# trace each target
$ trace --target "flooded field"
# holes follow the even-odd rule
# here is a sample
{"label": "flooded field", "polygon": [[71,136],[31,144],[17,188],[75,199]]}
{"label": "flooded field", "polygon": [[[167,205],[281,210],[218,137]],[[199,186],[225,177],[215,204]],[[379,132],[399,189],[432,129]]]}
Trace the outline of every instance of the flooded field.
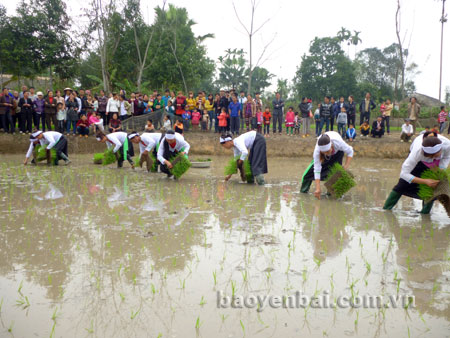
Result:
{"label": "flooded field", "polygon": [[[318,201],[311,195],[299,194],[300,178],[310,159],[270,159],[266,187],[260,187],[239,183],[236,174],[228,184],[223,182],[223,167],[229,158],[214,158],[211,169],[191,169],[178,183],[160,174],[148,174],[143,171],[91,165],[91,156],[73,156],[70,167],[22,166],[22,156],[2,156],[0,183],[0,337],[283,337],[445,337],[450,335],[450,221],[441,205],[435,204],[431,215],[419,215],[420,202],[403,197],[392,213],[381,210],[384,200],[398,179],[401,161],[356,159],[351,167],[359,185],[340,201],[325,199]],[[356,307],[316,305],[298,306],[290,297],[278,304],[275,297],[299,295],[307,297],[323,296],[333,305],[345,295]],[[366,295],[398,299],[398,308],[381,306],[357,307],[358,300]],[[271,296],[271,302],[256,307],[255,297]],[[233,307],[227,302],[234,295]]]}

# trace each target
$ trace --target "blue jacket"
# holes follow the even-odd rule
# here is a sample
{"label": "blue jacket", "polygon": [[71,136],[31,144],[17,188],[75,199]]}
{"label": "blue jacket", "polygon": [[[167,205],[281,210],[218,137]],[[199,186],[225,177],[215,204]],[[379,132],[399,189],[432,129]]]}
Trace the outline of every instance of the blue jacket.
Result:
{"label": "blue jacket", "polygon": [[232,117],[237,117],[239,116],[239,112],[241,109],[241,104],[239,102],[233,103],[235,102],[231,102],[228,107],[229,113],[231,118]]}
{"label": "blue jacket", "polygon": [[[341,109],[340,102],[335,102],[335,104],[333,106],[333,116],[336,118],[339,114],[341,111]],[[348,109],[348,106],[344,101],[343,106],[346,110],[347,113]]]}
{"label": "blue jacket", "polygon": [[356,137],[356,132],[355,128],[350,129],[349,127],[346,132],[347,138],[350,138],[355,139]]}

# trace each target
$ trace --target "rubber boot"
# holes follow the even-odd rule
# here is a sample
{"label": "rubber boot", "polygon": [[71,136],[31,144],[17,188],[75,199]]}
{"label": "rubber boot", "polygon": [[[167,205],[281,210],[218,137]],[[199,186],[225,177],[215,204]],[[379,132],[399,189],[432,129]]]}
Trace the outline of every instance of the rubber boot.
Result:
{"label": "rubber boot", "polygon": [[308,180],[303,180],[302,183],[300,191],[302,193],[308,193],[310,189],[310,187],[312,183],[312,181],[311,180],[307,181]]}
{"label": "rubber boot", "polygon": [[256,176],[256,181],[258,185],[264,185],[265,183],[264,176],[261,174]]}
{"label": "rubber boot", "polygon": [[430,213],[434,203],[434,201],[430,202],[426,204],[423,201],[422,204],[422,210],[419,212],[422,214],[428,214]]}
{"label": "rubber boot", "polygon": [[397,203],[401,197],[402,195],[393,190],[392,190],[385,202],[384,206],[383,207],[384,210],[392,210],[392,209]]}
{"label": "rubber boot", "polygon": [[67,156],[63,153],[61,152],[59,156],[64,160],[66,164],[72,163],[71,162]]}

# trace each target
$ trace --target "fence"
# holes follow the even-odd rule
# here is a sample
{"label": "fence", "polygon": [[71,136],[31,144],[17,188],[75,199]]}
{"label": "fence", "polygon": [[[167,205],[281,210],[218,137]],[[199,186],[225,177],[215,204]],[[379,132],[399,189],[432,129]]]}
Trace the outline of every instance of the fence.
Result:
{"label": "fence", "polygon": [[151,119],[156,130],[160,129],[163,125],[164,110],[160,109],[149,113],[137,116],[133,116],[127,119],[122,122],[122,127],[124,130],[133,131],[131,130],[138,131],[144,131],[147,123],[148,119]]}

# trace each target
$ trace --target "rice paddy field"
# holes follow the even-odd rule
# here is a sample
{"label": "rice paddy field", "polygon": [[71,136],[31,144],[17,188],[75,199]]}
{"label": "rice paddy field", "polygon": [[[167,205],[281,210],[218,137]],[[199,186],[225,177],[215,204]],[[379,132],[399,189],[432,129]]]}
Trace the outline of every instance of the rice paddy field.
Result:
{"label": "rice paddy field", "polygon": [[[300,194],[300,178],[311,159],[270,158],[265,187],[240,183],[237,174],[225,184],[223,172],[230,157],[213,157],[210,169],[191,169],[178,181],[166,178],[163,174],[149,173],[139,168],[133,172],[125,162],[123,169],[92,164],[92,155],[73,155],[71,166],[22,166],[22,156],[2,155],[0,182],[0,337],[364,337],[450,337],[450,221],[443,207],[436,203],[431,215],[419,215],[420,202],[404,197],[392,212],[382,211],[384,200],[398,179],[401,161],[354,159],[351,170],[358,185],[337,202],[325,196],[319,201],[311,194]],[[343,295],[356,302],[353,307],[319,306],[312,302],[304,306],[285,306],[288,298],[279,303],[257,306],[249,300],[243,307],[239,299],[252,297],[289,297],[298,292],[309,297],[326,295],[333,306]],[[364,294],[404,300],[396,306],[363,307],[355,304]],[[224,300],[234,297],[233,308]]]}

